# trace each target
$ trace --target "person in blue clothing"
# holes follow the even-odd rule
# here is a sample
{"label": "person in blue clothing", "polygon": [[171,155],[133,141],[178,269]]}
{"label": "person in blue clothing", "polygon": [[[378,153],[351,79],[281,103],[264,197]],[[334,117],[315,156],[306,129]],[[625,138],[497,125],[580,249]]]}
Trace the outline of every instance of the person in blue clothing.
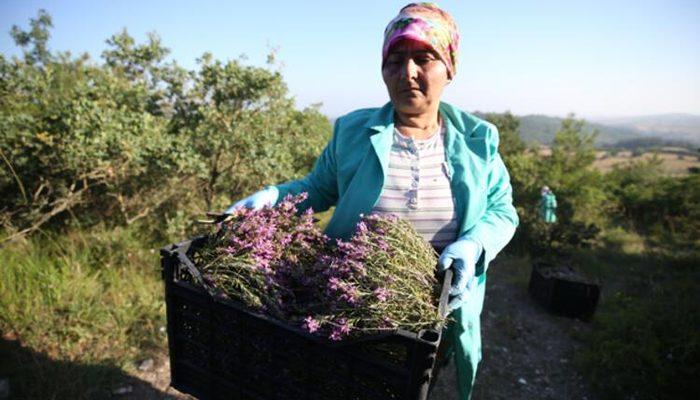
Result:
{"label": "person in blue clothing", "polygon": [[541,196],[539,204],[539,214],[542,219],[545,223],[551,224],[557,221],[556,213],[557,203],[556,198],[554,194],[548,186],[543,186],[541,189]]}
{"label": "person in blue clothing", "polygon": [[271,186],[235,203],[227,212],[239,207],[259,208],[274,205],[288,194],[308,193],[308,198],[298,206],[323,211],[336,206],[326,230],[328,237],[346,239],[352,235],[361,215],[376,212],[396,214],[411,221],[419,233],[440,252],[438,265],[441,270],[452,269],[454,274],[450,305],[452,322],[444,336],[452,345],[449,353],[455,362],[460,399],[469,399],[481,353],[480,320],[488,265],[511,239],[518,224],[518,217],[512,203],[512,191],[509,175],[498,151],[499,137],[495,126],[440,100],[444,89],[455,77],[459,34],[456,24],[450,15],[433,3],[412,3],[403,8],[385,29],[382,51],[382,76],[391,100],[382,107],[356,110],[336,120],[332,137],[308,175],[298,180]]}

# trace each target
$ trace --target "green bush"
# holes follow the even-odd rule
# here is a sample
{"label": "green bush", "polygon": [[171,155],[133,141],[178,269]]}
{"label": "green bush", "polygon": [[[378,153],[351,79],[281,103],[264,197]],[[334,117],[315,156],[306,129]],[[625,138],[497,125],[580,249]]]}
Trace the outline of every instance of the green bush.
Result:
{"label": "green bush", "polygon": [[618,199],[619,209],[615,218],[619,224],[627,225],[646,237],[654,245],[668,250],[695,251],[700,247],[700,175],[696,174],[680,177],[662,176],[658,160],[650,160],[615,169],[607,175],[606,185],[609,191]]}
{"label": "green bush", "polygon": [[0,194],[1,198],[0,219],[7,233],[31,231],[50,225],[57,229],[73,222],[85,227],[99,223],[120,227],[144,219],[154,228],[184,208],[190,218],[207,210],[220,209],[235,199],[268,184],[295,178],[307,172],[330,135],[330,122],[313,107],[297,111],[280,73],[266,68],[246,66],[237,61],[221,62],[204,53],[198,71],[186,71],[176,64],[164,62],[168,52],[155,34],[150,34],[147,43],[137,45],[125,30],[111,37],[103,54],[104,64],[99,64],[84,56],[74,58],[67,53],[55,54],[48,50],[50,16],[41,11],[29,32],[14,26],[12,33],[16,43],[25,49],[24,59],[7,59],[0,54]]}
{"label": "green bush", "polygon": [[[596,135],[584,132],[584,122],[571,116],[564,120],[556,134],[550,155],[540,155],[537,150],[527,150],[517,134],[518,120],[507,113],[503,115],[485,113],[484,117],[498,125],[502,138],[501,152],[510,173],[513,190],[514,201],[520,217],[520,225],[509,248],[538,257],[555,253],[565,253],[573,249],[589,247],[595,244],[598,232],[608,223],[608,213],[615,202],[604,189],[604,176],[592,166],[595,159],[593,144]],[[558,197],[557,223],[550,226],[542,222],[538,214],[538,205],[540,198],[540,187],[548,185]]]}
{"label": "green bush", "polygon": [[596,317],[595,328],[583,353],[582,361],[588,375],[600,394],[607,399],[633,399],[641,400],[664,399],[694,399],[696,394],[700,392],[700,384],[697,378],[700,374],[700,314],[697,309],[700,299],[697,283],[700,278],[697,267],[700,260],[696,257],[677,260],[663,261],[646,260],[624,268],[628,275],[627,290],[618,292],[606,301]]}
{"label": "green bush", "polygon": [[626,230],[620,226],[616,226],[606,230],[601,235],[601,241],[607,249],[625,254],[640,254],[645,250],[644,239],[637,233]]}

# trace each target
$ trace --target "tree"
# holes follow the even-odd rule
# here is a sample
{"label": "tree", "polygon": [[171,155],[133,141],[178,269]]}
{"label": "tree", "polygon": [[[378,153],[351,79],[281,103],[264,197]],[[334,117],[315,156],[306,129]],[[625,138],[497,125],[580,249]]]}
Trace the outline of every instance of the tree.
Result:
{"label": "tree", "polygon": [[521,122],[509,111],[501,114],[497,113],[478,113],[479,116],[492,123],[498,128],[500,140],[499,151],[506,161],[507,164],[508,157],[522,154],[526,148],[525,144],[520,137],[518,130]]}
{"label": "tree", "polygon": [[227,193],[224,203],[257,189],[264,185],[298,176],[310,167],[309,161],[320,153],[320,144],[326,141],[330,132],[330,123],[315,110],[296,111],[280,74],[263,68],[244,66],[237,59],[225,63],[213,60],[210,54],[204,54],[200,60],[200,71],[193,76],[192,89],[186,93],[172,120],[171,128],[188,139],[200,161],[201,169],[198,177],[206,209],[214,207],[216,193]]}
{"label": "tree", "polygon": [[44,10],[40,8],[36,19],[30,19],[31,31],[25,31],[14,24],[10,33],[16,44],[23,48],[28,48],[24,53],[24,57],[26,62],[31,65],[38,64],[45,65],[51,60],[52,55],[48,49],[48,41],[50,37],[49,29],[53,26],[51,16]]}
{"label": "tree", "polygon": [[32,31],[12,30],[19,46],[35,46],[25,54],[26,60],[8,60],[0,55],[0,143],[0,223],[4,223],[6,232],[25,233],[49,225],[60,229],[70,219],[84,226],[95,223],[128,224],[153,216],[157,225],[177,214],[191,220],[191,214],[220,207],[238,197],[263,185],[300,176],[308,170],[329,136],[331,128],[328,120],[315,109],[297,110],[280,73],[268,69],[246,66],[238,61],[220,62],[206,54],[201,58],[199,71],[186,71],[173,62],[165,62],[168,52],[156,34],[149,34],[146,43],[138,44],[125,30],[111,37],[103,54],[104,64],[93,63],[87,56],[72,58],[68,52],[57,56],[48,51],[50,17],[43,10],[32,22]]}
{"label": "tree", "polygon": [[[591,244],[602,226],[607,223],[609,211],[615,206],[615,200],[604,190],[604,179],[601,173],[594,168],[595,152],[593,145],[596,133],[588,133],[584,130],[585,122],[570,115],[562,123],[556,134],[549,154],[544,154],[538,151],[522,151],[504,155],[511,177],[514,200],[520,219],[520,224],[512,246],[536,256],[540,256],[554,247],[560,251],[566,251],[572,247],[586,246]],[[558,204],[556,226],[550,227],[541,223],[537,210],[537,205],[540,199],[540,188],[546,184],[556,193]],[[507,145],[517,149],[523,149],[517,143]]]}
{"label": "tree", "polygon": [[606,215],[612,201],[604,190],[604,182],[602,174],[594,168],[595,154],[594,142],[597,132],[585,133],[585,120],[577,120],[572,114],[563,120],[553,142],[550,156],[538,158],[539,169],[542,173],[540,186],[547,185],[554,190],[559,200],[558,216],[565,220],[602,225],[606,219]]}

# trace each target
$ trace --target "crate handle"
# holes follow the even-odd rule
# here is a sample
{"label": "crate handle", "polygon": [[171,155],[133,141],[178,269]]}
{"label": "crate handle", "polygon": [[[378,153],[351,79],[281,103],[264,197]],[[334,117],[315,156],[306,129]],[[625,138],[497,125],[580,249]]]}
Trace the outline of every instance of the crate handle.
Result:
{"label": "crate handle", "polygon": [[184,266],[188,273],[192,276],[196,283],[206,290],[212,297],[217,297],[217,290],[210,286],[203,278],[201,273],[189,259],[186,254],[184,246],[179,248],[177,254],[180,265]]}
{"label": "crate handle", "polygon": [[450,312],[448,307],[449,301],[449,292],[451,288],[453,276],[453,272],[452,269],[447,269],[443,275],[443,281],[438,308],[439,314],[444,319]]}

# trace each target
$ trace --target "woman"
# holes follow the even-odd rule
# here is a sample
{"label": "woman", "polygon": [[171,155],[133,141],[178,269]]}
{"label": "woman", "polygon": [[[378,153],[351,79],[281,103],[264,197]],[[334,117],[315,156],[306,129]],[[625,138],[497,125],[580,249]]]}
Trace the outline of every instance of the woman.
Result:
{"label": "woman", "polygon": [[509,242],[519,221],[512,203],[512,191],[508,174],[498,152],[498,134],[495,127],[440,100],[444,87],[455,77],[459,36],[455,23],[447,13],[430,3],[418,3],[405,6],[385,29],[382,59],[382,75],[391,101],[381,108],[357,110],[338,119],[335,124],[333,136],[309,174],[302,179],[266,188],[235,204],[230,208],[273,205],[288,194],[308,193],[308,199],[299,206],[320,211],[337,207],[325,231],[330,237],[345,238],[351,236],[361,214],[376,212],[393,212],[411,220],[418,231],[440,251],[439,269],[453,268],[455,274],[450,305],[454,322],[444,336],[452,343],[458,376],[460,399],[469,398],[481,351],[479,318],[483,302],[487,267],[496,254]]}
{"label": "woman", "polygon": [[543,186],[541,189],[541,197],[539,205],[539,212],[540,216],[544,222],[549,224],[554,223],[557,221],[556,215],[557,202],[555,196],[548,186]]}

